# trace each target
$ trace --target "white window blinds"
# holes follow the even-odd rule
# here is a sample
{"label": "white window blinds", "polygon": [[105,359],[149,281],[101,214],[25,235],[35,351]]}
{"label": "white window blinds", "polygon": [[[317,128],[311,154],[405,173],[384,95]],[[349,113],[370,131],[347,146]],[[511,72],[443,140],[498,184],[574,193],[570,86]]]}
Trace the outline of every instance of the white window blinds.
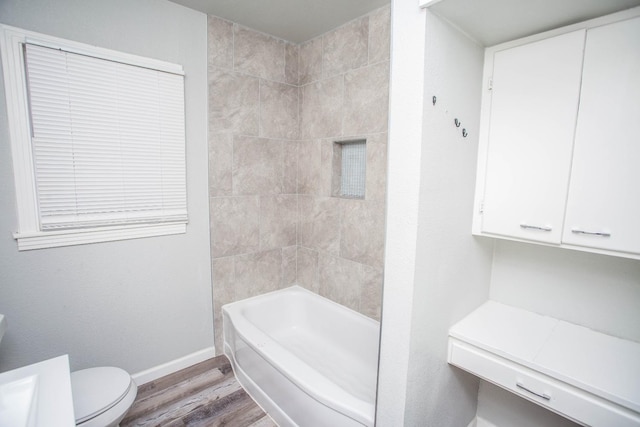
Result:
{"label": "white window blinds", "polygon": [[166,72],[25,43],[25,61],[31,120],[32,146],[40,230],[65,229],[146,223],[187,222],[184,102],[183,76]]}

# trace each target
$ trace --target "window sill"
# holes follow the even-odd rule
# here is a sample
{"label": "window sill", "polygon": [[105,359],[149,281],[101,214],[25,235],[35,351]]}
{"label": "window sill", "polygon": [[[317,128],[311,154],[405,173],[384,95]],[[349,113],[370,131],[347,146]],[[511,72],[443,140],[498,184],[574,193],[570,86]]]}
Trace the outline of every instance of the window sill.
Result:
{"label": "window sill", "polygon": [[100,228],[96,228],[76,230],[67,230],[43,232],[23,233],[14,233],[14,238],[17,242],[19,251],[58,247],[124,240],[167,235],[182,234],[186,233],[186,223],[173,223],[169,224],[142,225]]}

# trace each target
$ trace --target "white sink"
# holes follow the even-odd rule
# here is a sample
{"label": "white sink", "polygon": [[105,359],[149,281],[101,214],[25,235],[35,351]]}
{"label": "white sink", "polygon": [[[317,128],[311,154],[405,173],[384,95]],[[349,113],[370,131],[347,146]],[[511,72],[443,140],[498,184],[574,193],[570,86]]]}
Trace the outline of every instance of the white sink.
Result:
{"label": "white sink", "polygon": [[68,357],[65,355],[31,365],[5,372],[0,374],[0,425],[15,427],[71,427],[75,426]]}
{"label": "white sink", "polygon": [[35,427],[37,422],[36,410],[37,408],[37,395],[38,375],[32,375],[21,379],[0,385],[0,411],[2,422],[9,426],[24,427]]}

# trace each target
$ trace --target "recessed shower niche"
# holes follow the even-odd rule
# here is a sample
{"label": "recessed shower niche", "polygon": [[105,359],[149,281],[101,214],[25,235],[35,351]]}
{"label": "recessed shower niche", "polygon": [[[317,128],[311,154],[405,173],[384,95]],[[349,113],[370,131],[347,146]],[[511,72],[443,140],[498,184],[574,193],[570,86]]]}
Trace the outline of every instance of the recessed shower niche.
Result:
{"label": "recessed shower niche", "polygon": [[337,141],[333,143],[332,168],[332,196],[337,197],[359,199],[364,199],[366,190],[366,139],[356,139],[358,140]]}

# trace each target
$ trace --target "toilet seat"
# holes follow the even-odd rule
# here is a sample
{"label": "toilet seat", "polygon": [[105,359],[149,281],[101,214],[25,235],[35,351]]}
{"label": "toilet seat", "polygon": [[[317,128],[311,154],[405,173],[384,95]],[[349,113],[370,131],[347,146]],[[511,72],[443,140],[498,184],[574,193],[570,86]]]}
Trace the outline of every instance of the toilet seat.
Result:
{"label": "toilet seat", "polygon": [[79,425],[99,416],[115,406],[125,398],[128,394],[133,393],[132,402],[137,390],[129,374],[125,371],[119,368],[111,367],[98,367],[77,371],[71,373],[71,381],[76,424]]}

